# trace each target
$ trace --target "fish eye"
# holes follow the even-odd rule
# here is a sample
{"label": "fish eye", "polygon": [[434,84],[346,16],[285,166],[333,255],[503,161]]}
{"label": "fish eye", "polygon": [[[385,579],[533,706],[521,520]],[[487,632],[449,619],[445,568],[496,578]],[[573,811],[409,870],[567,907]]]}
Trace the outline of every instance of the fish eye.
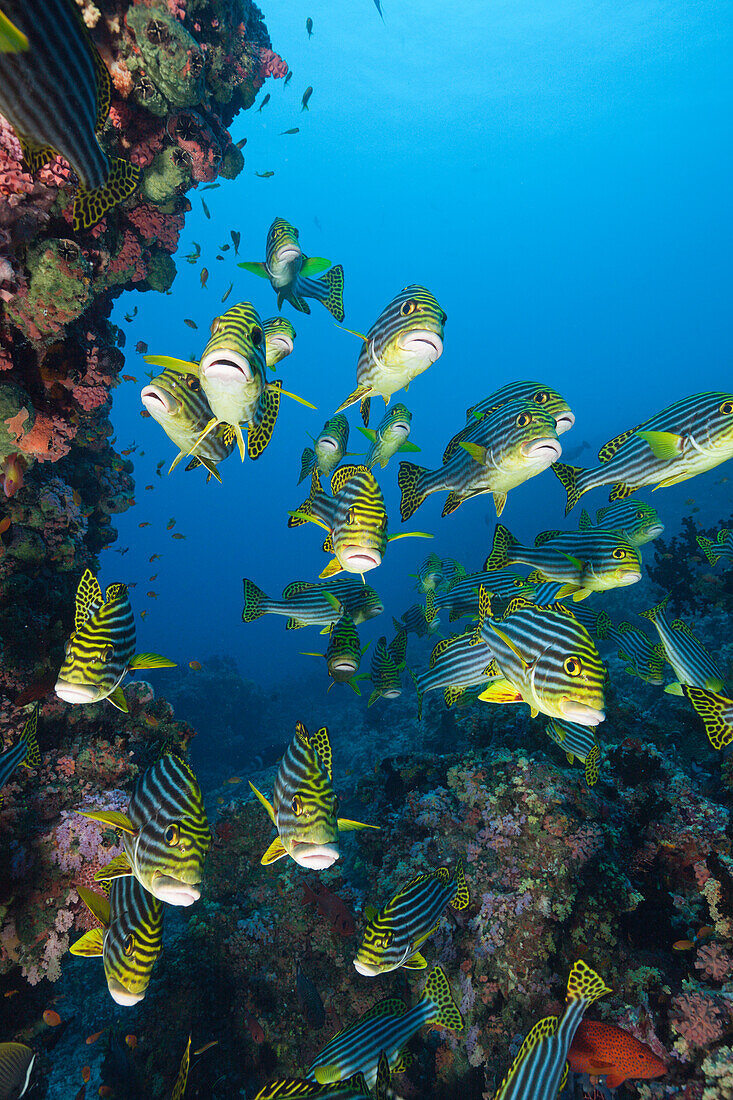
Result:
{"label": "fish eye", "polygon": [[644,513],[642,512],[644,511],[638,510],[636,514],[637,518],[639,519],[643,518]]}
{"label": "fish eye", "polygon": [[135,944],[134,938],[132,934],[129,934],[125,940],[123,949],[125,956],[130,957],[133,952]]}
{"label": "fish eye", "polygon": [[197,392],[200,388],[200,384],[199,379],[194,376],[188,376],[187,380],[187,384],[190,389]]}
{"label": "fish eye", "polygon": [[575,656],[570,656],[564,660],[564,669],[567,674],[572,677],[576,677],[580,675],[582,671],[582,665],[580,659]]}
{"label": "fish eye", "polygon": [[252,342],[256,348],[262,343],[263,338],[263,334],[262,329],[257,326],[254,326],[251,331],[251,336]]}
{"label": "fish eye", "polygon": [[220,326],[221,318],[216,316],[212,321],[211,326],[211,335],[213,336],[218,330]]}
{"label": "fish eye", "polygon": [[621,547],[617,547],[613,552],[613,557],[617,559],[624,559],[627,555],[627,551]]}
{"label": "fish eye", "polygon": [[549,399],[549,394],[545,391],[538,391],[534,396],[534,400],[539,404],[545,404]]}
{"label": "fish eye", "polygon": [[346,518],[346,523],[351,524],[355,522],[355,512],[353,508],[349,508]]}
{"label": "fish eye", "polygon": [[179,826],[173,822],[166,829],[164,833],[164,839],[169,846],[174,846],[179,842],[180,834]]}
{"label": "fish eye", "polygon": [[520,577],[518,577],[512,582],[514,586],[519,587],[523,586],[526,583],[524,579]]}
{"label": "fish eye", "polygon": [[519,414],[516,420],[516,425],[521,428],[527,426],[531,423],[532,419],[531,415],[525,412],[520,414]]}
{"label": "fish eye", "polygon": [[296,816],[302,816],[304,809],[302,800],[299,795],[293,797],[291,805],[293,811]]}
{"label": "fish eye", "polygon": [[417,304],[414,299],[408,299],[401,305],[400,310],[401,315],[405,317],[409,315],[416,310]]}
{"label": "fish eye", "polygon": [[733,402],[729,401],[726,401],[721,404],[720,408],[720,412],[726,415],[733,413]]}
{"label": "fish eye", "polygon": [[112,657],[114,650],[113,646],[109,644],[101,651],[100,658],[101,661],[106,662]]}

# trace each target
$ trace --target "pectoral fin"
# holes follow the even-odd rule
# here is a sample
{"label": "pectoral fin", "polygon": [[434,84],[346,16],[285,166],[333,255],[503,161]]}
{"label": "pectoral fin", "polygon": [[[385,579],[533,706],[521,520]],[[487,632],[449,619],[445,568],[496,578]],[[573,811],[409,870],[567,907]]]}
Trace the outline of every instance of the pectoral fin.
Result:
{"label": "pectoral fin", "polygon": [[269,801],[250,781],[249,783],[250,787],[267,812],[273,824],[276,824],[276,820],[274,808]]}
{"label": "pectoral fin", "polygon": [[176,663],[155,653],[139,653],[132,658],[128,666],[129,670],[136,670],[160,668],[168,668],[177,667]]}
{"label": "pectoral fin", "polygon": [[322,257],[310,257],[305,259],[298,274],[304,277],[312,277],[318,275],[332,266],[331,261]]}
{"label": "pectoral fin", "polygon": [[496,679],[488,685],[478,698],[482,701],[498,704],[508,704],[522,701],[521,695],[514,686],[504,679]]}
{"label": "pectoral fin", "polygon": [[680,435],[668,432],[648,431],[639,431],[635,433],[648,444],[654,456],[661,461],[670,461],[680,456],[684,445],[684,440]]}
{"label": "pectoral fin", "polygon": [[95,928],[87,932],[76,941],[69,948],[70,953],[79,956],[90,957],[103,956],[104,931],[99,928]]}
{"label": "pectoral fin", "polygon": [[93,809],[95,810],[84,811],[82,810],[76,811],[81,815],[89,818],[101,824],[107,825],[126,833],[130,834],[134,834],[138,831],[129,817],[124,813],[117,811],[108,811]]}
{"label": "pectoral fin", "polygon": [[261,865],[268,865],[275,862],[284,857],[288,854],[281,841],[278,835],[272,842],[261,858]]}
{"label": "pectoral fin", "polygon": [[665,693],[672,695],[679,696],[684,695],[680,681],[676,681],[666,685],[664,689]]}
{"label": "pectoral fin", "polygon": [[420,452],[421,448],[415,444],[408,441],[401,445],[398,449],[399,452]]}
{"label": "pectoral fin", "polygon": [[427,968],[427,962],[423,955],[418,951],[417,951],[402,963],[402,966],[406,969],[415,970],[419,970]]}
{"label": "pectoral fin", "polygon": [[330,563],[323,569],[319,575],[319,579],[327,579],[343,571],[339,559],[334,557]]}
{"label": "pectoral fin", "polygon": [[243,261],[238,264],[239,267],[246,270],[251,273],[265,279],[269,279],[269,274],[264,262],[251,262]]}
{"label": "pectoral fin", "polygon": [[110,861],[110,862],[95,873],[94,880],[98,882],[107,882],[120,877],[126,877],[132,874],[132,868],[126,852],[121,854]]}
{"label": "pectoral fin", "polygon": [[119,685],[107,696],[108,701],[119,710],[127,714],[129,710],[122,688]]}
{"label": "pectoral fin", "polygon": [[487,449],[471,442],[461,441],[459,444],[470,456],[475,461],[481,465],[485,465]]}
{"label": "pectoral fin", "polygon": [[362,823],[350,819],[342,818],[338,818],[337,824],[340,831],[354,831],[364,829],[380,829],[380,826]]}
{"label": "pectoral fin", "polygon": [[337,409],[336,413],[341,412],[352,405],[365,399],[373,394],[373,390],[370,386],[359,385],[341,404]]}
{"label": "pectoral fin", "polygon": [[199,368],[197,364],[191,361],[187,361],[163,355],[147,355],[143,357],[145,362],[153,366],[159,366],[165,369],[170,369],[182,374],[193,375],[198,375]]}

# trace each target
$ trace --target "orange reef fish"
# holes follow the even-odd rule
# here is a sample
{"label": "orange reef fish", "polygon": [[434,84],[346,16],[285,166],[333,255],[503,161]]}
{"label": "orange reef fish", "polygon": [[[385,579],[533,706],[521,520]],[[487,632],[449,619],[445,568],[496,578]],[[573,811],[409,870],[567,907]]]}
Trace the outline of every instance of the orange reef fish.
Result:
{"label": "orange reef fish", "polygon": [[667,1065],[646,1045],[624,1030],[612,1024],[586,1020],[581,1022],[576,1031],[568,1053],[568,1060],[572,1071],[604,1076],[607,1087],[614,1089],[628,1079],[648,1079],[663,1076],[667,1071]]}

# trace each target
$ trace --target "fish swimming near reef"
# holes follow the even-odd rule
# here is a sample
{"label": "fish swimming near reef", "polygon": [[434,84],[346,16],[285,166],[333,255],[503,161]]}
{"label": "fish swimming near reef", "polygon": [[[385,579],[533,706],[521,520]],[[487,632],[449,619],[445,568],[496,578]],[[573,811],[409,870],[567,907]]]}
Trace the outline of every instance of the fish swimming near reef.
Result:
{"label": "fish swimming near reef", "polygon": [[493,653],[488,645],[476,643],[475,630],[471,629],[461,634],[450,636],[439,641],[431,652],[428,668],[415,678],[418,701],[418,718],[422,717],[423,695],[432,690],[443,690],[445,702],[449,707],[459,702],[466,688],[485,683],[490,677],[499,675],[494,665]]}
{"label": "fish swimming near reef", "polygon": [[446,591],[439,593],[435,598],[435,605],[438,610],[449,609],[449,618],[451,622],[465,615],[476,615],[478,610],[478,594],[482,585],[495,596],[508,600],[516,596],[523,596],[530,598],[535,591],[535,587],[519,574],[504,569],[484,571],[458,578],[448,586]]}
{"label": "fish swimming near reef", "polygon": [[273,369],[285,358],[293,352],[296,333],[293,324],[286,318],[278,316],[263,321],[263,330],[265,338],[266,365],[268,369]]}
{"label": "fish swimming near reef", "polygon": [[450,440],[444,451],[443,462],[447,462],[461,442],[468,438],[476,421],[494,413],[502,405],[519,400],[529,401],[537,407],[550,414],[555,422],[555,431],[558,436],[569,430],[575,422],[575,417],[565,399],[556,391],[540,383],[527,381],[509,383],[466,410],[466,426]]}
{"label": "fish swimming near reef", "polygon": [[611,991],[593,969],[579,959],[574,963],[569,975],[565,1011],[561,1017],[549,1016],[537,1022],[526,1037],[510,1068],[494,1096],[494,1100],[555,1100],[564,1086],[568,1074],[567,1054],[586,1009],[598,999]]}
{"label": "fish swimming near reef", "polygon": [[333,933],[343,938],[350,938],[355,933],[355,921],[352,913],[345,901],[336,893],[328,888],[320,879],[316,879],[310,886],[307,882],[302,883],[303,895],[303,903],[313,905],[329,925]]}
{"label": "fish swimming near reef", "polygon": [[210,476],[222,481],[216,466],[233,452],[236,441],[234,431],[227,425],[221,425],[197,446],[197,441],[213,416],[211,409],[201,387],[197,369],[183,364],[181,368],[167,367],[142,388],[140,396],[143,404],[179,451],[168,470],[169,475],[184,456],[191,455],[186,470],[203,465]]}
{"label": "fish swimming near reef", "polygon": [[[370,707],[380,698],[391,700],[398,697],[402,694],[401,673],[405,666],[404,655],[395,651],[399,648],[394,644],[401,638],[399,633],[394,642],[388,646],[386,636],[380,637],[372,653],[370,676],[373,686],[367,706]],[[406,642],[406,632],[403,627],[401,636]]]}
{"label": "fish swimming near reef", "polygon": [[403,628],[406,633],[413,633],[419,638],[435,634],[440,624],[436,612],[435,593],[431,590],[425,593],[425,606],[418,604],[411,605],[406,611],[402,613],[399,620],[393,620],[396,629]]}
{"label": "fish swimming near reef", "polygon": [[300,963],[298,963],[296,974],[296,991],[302,1015],[309,1027],[315,1030],[319,1029],[325,1024],[326,1014],[322,999],[314,982],[304,971]]}
{"label": "fish swimming near reef", "polygon": [[497,523],[491,552],[485,562],[485,570],[499,570],[511,564],[523,563],[535,569],[543,579],[557,581],[563,585],[562,595],[572,594],[573,601],[582,600],[592,592],[603,591],[636,583],[641,579],[641,558],[638,550],[622,532],[595,530],[591,532],[546,531],[537,536],[534,547],[522,546],[505,526]]}
{"label": "fish swimming near reef", "polygon": [[412,415],[404,404],[396,403],[383,417],[376,429],[371,429],[357,426],[370,442],[370,446],[363,463],[371,470],[377,463],[382,468],[386,467],[391,457],[398,452],[416,452],[421,449],[409,441]]}
{"label": "fish swimming near reef", "polygon": [[[322,1084],[302,1078],[279,1078],[264,1086],[256,1095],[255,1100],[296,1100],[355,1100],[370,1099],[372,1095],[363,1074],[356,1074],[347,1080],[338,1083]],[[387,1092],[383,1091],[381,1095],[386,1100]]]}
{"label": "fish swimming near reef", "polygon": [[302,453],[301,462],[301,468],[298,484],[316,469],[321,476],[329,476],[346,455],[349,437],[349,425],[346,417],[342,414],[337,414],[326,421],[319,435],[313,439],[313,447],[306,447]]}
{"label": "fish swimming near reef", "polygon": [[479,617],[474,639],[494,655],[487,674],[491,681],[480,697],[485,702],[504,704],[524,701],[530,708],[533,718],[539,713],[588,726],[595,726],[604,720],[604,689],[607,673],[599,654],[587,630],[562,603],[541,607],[519,597],[512,599],[501,614],[493,615],[490,594],[482,587],[479,594]]}
{"label": "fish swimming near reef", "polygon": [[23,1043],[13,1042],[1,1042],[0,1047],[0,1097],[5,1097],[9,1100],[19,1100],[28,1090],[35,1060],[36,1054],[30,1047]]}
{"label": "fish swimming near reef", "polygon": [[682,692],[691,704],[703,722],[708,737],[714,749],[721,750],[733,741],[733,699],[721,694],[688,684],[682,684]]}
{"label": "fish swimming near reef", "polygon": [[127,813],[92,809],[79,811],[82,815],[120,831],[125,851],[96,873],[95,879],[102,882],[133,875],[156,898],[171,905],[188,906],[199,900],[204,858],[212,842],[200,787],[189,765],[173,754],[166,754],[142,774],[129,803]]}
{"label": "fish swimming near reef", "polygon": [[18,766],[35,767],[39,765],[41,760],[37,739],[37,727],[39,708],[37,704],[26,721],[16,744],[0,754],[0,809],[2,806],[4,797],[2,792],[4,787]]}
{"label": "fish swimming near reef", "polygon": [[363,1073],[370,1088],[375,1084],[380,1056],[383,1052],[392,1071],[398,1072],[405,1046],[422,1027],[430,1024],[459,1031],[464,1027],[463,1018],[454,1000],[449,983],[441,967],[435,967],[429,974],[421,997],[413,1008],[407,1009],[402,1001],[395,999],[384,1000],[363,1014],[357,1022],[338,1033],[320,1052],[309,1067],[308,1076],[321,1083],[342,1081],[355,1073]]}
{"label": "fish swimming near reef", "polygon": [[668,1070],[666,1063],[647,1046],[630,1033],[612,1023],[584,1020],[578,1026],[568,1052],[568,1061],[572,1072],[603,1076],[606,1088],[615,1089],[628,1079],[652,1079],[665,1075]]}
{"label": "fish swimming near reef", "polygon": [[125,1006],[134,1005],[143,999],[149,983],[152,969],[162,946],[163,904],[146,890],[136,878],[129,876],[113,880],[108,898],[77,884],[75,888],[86,906],[103,926],[87,932],[69,947],[72,954],[89,957],[102,956],[109,993],[117,1004]]}
{"label": "fish swimming near reef", "polygon": [[411,381],[426,370],[442,355],[444,331],[447,316],[432,293],[423,286],[412,284],[401,291],[382,311],[366,334],[354,333],[363,343],[357,362],[357,387],[335,411],[340,412],[359,401],[364,425],[368,427],[371,396],[382,395],[386,405],[394,393],[403,388],[407,389]]}
{"label": "fish swimming near reef", "polygon": [[380,565],[388,543],[403,537],[433,537],[421,532],[392,536],[388,536],[388,520],[382,492],[372,473],[364,466],[347,465],[337,468],[331,479],[331,497],[323,491],[316,469],[312,474],[310,495],[298,510],[289,512],[288,527],[296,527],[310,521],[323,528],[328,533],[323,549],[335,556],[319,575],[323,579],[343,571],[362,574]]}
{"label": "fish swimming near reef", "polygon": [[357,681],[362,677],[357,676],[362,656],[370,643],[362,648],[355,624],[348,612],[344,612],[336,623],[331,624],[328,644],[325,655],[319,653],[307,652],[302,655],[320,657],[325,657],[328,673],[333,681],[328,690],[330,691],[335,683],[347,683],[357,695],[362,695]]}
{"label": "fish swimming near reef", "polygon": [[710,565],[715,566],[721,558],[726,559],[733,563],[733,530],[722,528],[718,531],[715,541],[702,536],[697,536],[696,541],[704,553]]}
{"label": "fish swimming near reef", "polygon": [[88,568],[80,579],[75,598],[75,627],[66,644],[64,661],[58,675],[54,689],[59,698],[71,704],[89,704],[106,699],[120,710],[127,712],[128,707],[120,684],[125,675],[132,670],[177,667],[174,662],[153,653],[134,654],[136,638],[135,623],[126,585],[119,583],[109,585],[103,597],[97,578]]}
{"label": "fish swimming near reef", "polygon": [[250,787],[265,808],[278,833],[262,857],[261,863],[267,865],[289,855],[301,866],[320,871],[330,866],[339,858],[338,831],[379,827],[337,817],[338,801],[332,788],[332,754],[328,731],[324,726],[311,736],[302,723],[297,723],[295,734],[281,762],[276,776],[272,804],[250,781]]}
{"label": "fish swimming near reef", "polygon": [[357,972],[363,976],[372,977],[402,967],[413,970],[426,968],[427,964],[420,949],[436,930],[445,911],[449,907],[457,911],[467,908],[471,899],[460,860],[452,877],[447,866],[419,875],[404,885],[396,895],[379,911],[370,906],[365,912],[368,922],[354,962]]}
{"label": "fish swimming near reef", "polygon": [[302,251],[299,241],[299,231],[284,219],[277,217],[269,227],[266,244],[266,257],[264,262],[240,262],[240,267],[269,281],[277,296],[278,310],[286,300],[298,311],[309,314],[310,308],[306,299],[311,298],[321,302],[337,321],[342,322],[345,316],[343,306],[344,271],[341,265],[331,266],[330,261],[320,257],[307,257]]}
{"label": "fish swimming near reef", "polygon": [[[140,169],[120,158],[107,156],[98,139],[108,118],[112,93],[111,76],[90,36],[77,5],[71,0],[44,0],[42,19],[36,6],[23,0],[2,0],[5,22],[0,28],[0,111],[11,123],[21,143],[24,167],[34,175],[57,155],[66,158],[79,180],[73,211],[73,226],[76,233],[93,227],[107,211],[133,194],[140,179]],[[26,38],[29,48],[18,50],[8,20],[16,32]]]}
{"label": "fish swimming near reef", "polygon": [[726,686],[723,675],[704,646],[697,638],[689,625],[679,619],[669,621],[666,614],[666,607],[670,597],[669,592],[657,605],[638,614],[652,622],[658,632],[666,658],[678,678],[663,689],[669,694],[683,695],[683,684],[705,689],[714,692],[724,691]]}
{"label": "fish swimming near reef", "polygon": [[488,493],[493,494],[497,517],[503,511],[509,491],[545,470],[560,457],[561,448],[556,432],[556,423],[550,413],[534,403],[521,400],[501,405],[495,411],[476,421],[447,460],[435,469],[427,469],[408,462],[400,462],[398,482],[402,494],[400,511],[403,521],[410,517],[431,493],[445,491],[449,493],[442,512],[445,517],[471,497]]}
{"label": "fish swimming near reef", "polygon": [[552,718],[545,728],[546,735],[565,751],[567,760],[572,765],[577,758],[584,766],[584,771],[586,782],[590,788],[594,786],[599,777],[600,750],[594,728],[556,718]]}
{"label": "fish swimming near reef", "polygon": [[[623,500],[617,500],[596,512],[596,529],[623,531],[635,547],[642,546],[660,536],[664,530],[664,525],[661,521],[657,511],[652,505],[630,498]],[[581,513],[579,530],[588,532],[595,529],[585,508]]]}
{"label": "fish swimming near reef", "polygon": [[621,433],[602,447],[599,452],[600,465],[592,470],[557,463],[552,468],[567,492],[566,515],[586,491],[601,486],[612,485],[609,501],[624,499],[644,486],[665,487],[674,485],[710,470],[733,456],[733,394],[722,392],[702,392],[679,400],[635,427]]}
{"label": "fish swimming near reef", "polygon": [[381,599],[373,588],[347,577],[320,582],[293,581],[284,589],[280,600],[270,598],[253,582],[245,578],[243,582],[244,592],[244,605],[242,616],[243,622],[252,622],[266,614],[287,616],[286,629],[298,629],[310,625],[321,625],[327,628],[320,633],[328,633],[328,627],[339,619],[345,610],[349,612],[356,626],[382,613],[384,609]]}

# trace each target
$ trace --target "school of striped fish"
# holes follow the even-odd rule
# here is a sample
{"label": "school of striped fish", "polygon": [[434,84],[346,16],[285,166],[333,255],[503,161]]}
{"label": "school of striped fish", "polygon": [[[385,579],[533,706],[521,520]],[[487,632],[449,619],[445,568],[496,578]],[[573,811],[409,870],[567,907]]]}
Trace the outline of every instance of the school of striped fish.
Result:
{"label": "school of striped fish", "polygon": [[[328,561],[318,578],[287,580],[280,596],[269,596],[250,578],[243,581],[243,623],[253,624],[266,614],[283,616],[288,630],[316,627],[325,638],[308,656],[322,658],[330,686],[370,684],[365,706],[386,705],[411,689],[421,719],[427,693],[442,692],[443,705],[524,705],[571,764],[577,760],[590,787],[601,775],[608,671],[601,652],[610,642],[630,674],[688,701],[716,750],[733,743],[733,694],[717,662],[689,623],[667,615],[668,595],[639,613],[646,625],[614,621],[602,605],[603,594],[641,580],[643,549],[665,530],[658,510],[635,495],[645,488],[661,489],[698,476],[733,458],[733,393],[713,391],[679,397],[641,423],[625,427],[599,449],[597,465],[586,469],[561,462],[564,437],[576,421],[566,397],[544,383],[518,379],[475,399],[429,465],[399,461],[400,516],[389,516],[380,482],[395,456],[421,450],[411,439],[413,416],[406,404],[390,401],[437,363],[443,355],[447,316],[433,290],[415,282],[394,293],[366,331],[349,330],[359,339],[355,385],[303,451],[293,485],[309,480],[308,496],[286,512],[288,528],[320,527]],[[79,883],[78,892],[97,924],[71,945],[73,955],[101,957],[110,997],[121,1007],[143,1000],[161,947],[165,909],[199,902],[211,837],[201,789],[189,763],[168,752],[141,774],[124,813],[115,807],[79,806],[79,814],[116,831],[122,851],[94,875],[99,892]],[[374,979],[394,970],[429,971],[414,1003],[382,998],[330,1039],[301,1076],[276,1078],[257,1097],[388,1097],[392,1075],[407,1068],[406,1044],[425,1027],[464,1030],[450,976],[422,954],[448,912],[461,913],[471,902],[462,861],[408,878],[393,897],[366,907],[353,980]],[[137,186],[139,169],[104,153],[97,139],[110,111],[110,77],[73,3],[45,0],[48,19],[32,20],[21,0],[1,0],[0,107],[21,139],[25,163],[32,172],[58,151],[71,163],[79,182],[73,209],[74,228],[90,227]],[[174,447],[168,473],[180,464],[221,481],[220,467],[235,451],[255,462],[271,443],[284,395],[311,410],[316,407],[269,375],[297,356],[295,327],[284,315],[263,319],[253,303],[242,299],[215,318],[198,360],[181,361],[162,352],[144,356],[156,373],[140,392],[141,403]],[[387,610],[365,575],[379,568],[392,541],[432,537],[429,532],[394,532],[434,493],[446,493],[442,517],[489,495],[498,520],[511,492],[551,469],[567,493],[566,515],[592,490],[610,486],[607,506],[581,513],[577,530],[543,530],[526,546],[499,522],[481,569],[430,553],[416,567],[417,602],[392,617],[393,631],[380,635],[366,661],[358,628]],[[312,733],[300,722],[279,764],[271,796],[249,784],[277,834],[260,858],[264,866],[286,858],[316,874],[341,859],[340,834],[380,826],[341,817],[331,740],[326,726]],[[665,1069],[631,1046],[630,1037],[583,1026],[584,1012],[610,989],[592,967],[579,958],[569,971],[564,1012],[539,1020],[524,1039],[493,1100],[555,1100],[571,1066],[599,1070],[593,1043],[615,1044],[617,1063],[607,1083],[619,1083],[647,1058],[640,1076],[659,1076]],[[88,569],[77,582],[73,625],[54,687],[59,700],[78,707],[106,700],[125,714],[124,678],[132,671],[175,667],[159,653],[136,653],[135,618],[127,582],[114,580],[104,591]],[[276,216],[267,231],[263,261],[241,261],[239,268],[270,283],[278,305],[307,316],[313,301],[344,322],[344,266],[304,253],[297,227]],[[0,1096],[22,1096],[30,1085],[35,1055],[24,1043],[0,1043]],[[0,790],[17,768],[39,762],[37,706],[20,720],[17,739],[0,757]],[[710,565],[733,562],[733,532],[722,528],[714,539],[697,539]],[[362,462],[349,463],[349,410],[358,404],[367,449]],[[410,636],[437,638],[425,665],[410,657]],[[190,1055],[190,1038],[173,1095],[185,1092]],[[388,406],[382,419],[370,428],[372,398]],[[460,632],[441,634],[441,617],[466,623]],[[415,425],[424,449],[433,441],[428,425]],[[63,64],[53,42],[59,33],[68,47]]]}

